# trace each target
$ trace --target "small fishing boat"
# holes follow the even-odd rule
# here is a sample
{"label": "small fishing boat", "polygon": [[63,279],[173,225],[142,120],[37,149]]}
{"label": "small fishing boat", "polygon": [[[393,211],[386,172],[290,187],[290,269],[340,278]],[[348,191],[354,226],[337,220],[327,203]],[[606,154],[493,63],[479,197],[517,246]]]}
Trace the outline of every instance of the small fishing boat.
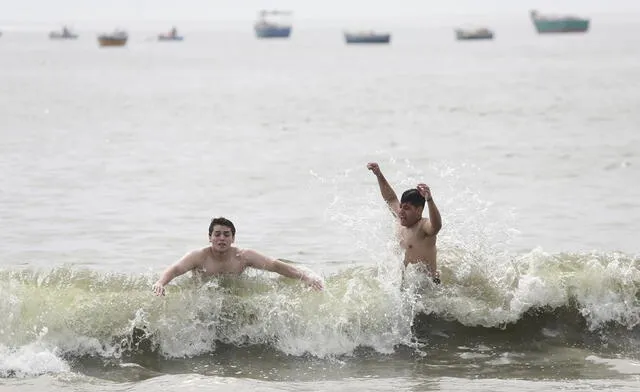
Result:
{"label": "small fishing boat", "polygon": [[52,31],[48,34],[50,39],[59,40],[70,40],[77,39],[78,35],[72,32],[67,26],[63,26],[63,28],[59,31]]}
{"label": "small fishing boat", "polygon": [[275,10],[271,11],[265,10],[261,10],[257,20],[254,24],[254,30],[257,38],[287,38],[291,35],[292,26],[290,21],[285,20],[286,17],[290,17],[291,13],[290,11],[283,11]]}
{"label": "small fishing boat", "polygon": [[157,37],[159,41],[181,41],[185,38],[182,36],[178,35],[177,29],[178,28],[174,27],[167,33],[163,34],[159,34],[158,37]]}
{"label": "small fishing boat", "polygon": [[345,32],[344,34],[345,40],[347,44],[390,44],[391,34],[389,33],[384,33],[372,31],[359,31],[357,32]]}
{"label": "small fishing boat", "polygon": [[126,45],[128,40],[128,36],[127,32],[120,30],[115,30],[114,32],[101,34],[98,37],[99,44],[101,47],[122,46]]}
{"label": "small fishing boat", "polygon": [[579,17],[568,15],[544,15],[540,14],[535,10],[530,11],[530,16],[536,30],[539,34],[552,33],[580,33],[587,32],[589,28],[590,20],[586,18]]}
{"label": "small fishing boat", "polygon": [[481,27],[479,28],[459,28],[455,29],[456,40],[491,40],[495,37],[493,31],[485,27]]}

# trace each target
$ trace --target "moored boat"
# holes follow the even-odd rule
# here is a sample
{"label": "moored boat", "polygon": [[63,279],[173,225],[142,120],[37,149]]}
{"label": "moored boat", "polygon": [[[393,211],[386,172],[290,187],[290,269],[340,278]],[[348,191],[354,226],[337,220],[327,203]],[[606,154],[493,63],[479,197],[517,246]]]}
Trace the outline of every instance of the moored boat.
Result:
{"label": "moored boat", "polygon": [[[263,10],[259,12],[258,20],[254,24],[254,30],[257,38],[287,38],[290,36],[292,28],[291,22],[284,19],[292,14],[288,11],[281,11],[277,10],[271,11]],[[279,20],[274,20],[275,17]]]}
{"label": "moored boat", "polygon": [[567,15],[563,16],[549,15],[541,15],[535,10],[530,11],[530,16],[536,30],[539,34],[552,33],[580,33],[588,31],[590,23],[590,19]]}
{"label": "moored boat", "polygon": [[361,31],[357,32],[344,32],[345,40],[347,44],[386,44],[390,43],[391,37],[391,33],[384,33],[372,31]]}
{"label": "moored boat", "polygon": [[486,27],[481,27],[479,28],[459,28],[455,29],[456,40],[492,40],[494,37],[494,32]]}
{"label": "moored boat", "polygon": [[120,30],[116,30],[115,32],[109,33],[100,34],[98,37],[99,45],[102,47],[119,46],[123,46],[127,44],[128,38],[128,33],[124,31]]}
{"label": "moored boat", "polygon": [[182,36],[178,35],[177,29],[178,28],[174,27],[168,32],[170,33],[163,34],[159,34],[158,36],[158,40],[161,41],[181,41],[185,38]]}
{"label": "moored boat", "polygon": [[77,39],[78,35],[72,32],[67,26],[63,26],[62,30],[60,31],[52,31],[48,34],[50,39],[59,40],[70,40]]}

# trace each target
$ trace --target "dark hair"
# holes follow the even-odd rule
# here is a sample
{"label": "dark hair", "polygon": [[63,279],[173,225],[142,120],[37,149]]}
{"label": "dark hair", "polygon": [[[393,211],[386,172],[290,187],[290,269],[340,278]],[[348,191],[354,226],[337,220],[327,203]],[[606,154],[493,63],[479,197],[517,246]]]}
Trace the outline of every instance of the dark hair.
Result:
{"label": "dark hair", "polygon": [[219,225],[227,227],[231,229],[232,235],[233,236],[235,236],[236,230],[234,224],[229,220],[223,217],[217,217],[219,218],[214,218],[212,219],[208,230],[209,236],[211,236],[215,225]]}
{"label": "dark hair", "polygon": [[425,203],[425,199],[416,188],[407,190],[402,194],[400,202],[403,203],[407,203],[416,207],[424,207]]}

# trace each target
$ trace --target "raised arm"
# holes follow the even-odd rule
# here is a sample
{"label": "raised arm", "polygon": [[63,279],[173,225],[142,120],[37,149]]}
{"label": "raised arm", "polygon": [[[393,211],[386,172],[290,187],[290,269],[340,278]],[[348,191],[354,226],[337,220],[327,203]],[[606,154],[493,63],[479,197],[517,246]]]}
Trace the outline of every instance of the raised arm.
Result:
{"label": "raised arm", "polygon": [[164,295],[165,291],[164,287],[173,279],[197,267],[200,263],[201,258],[199,249],[194,251],[189,252],[174,264],[168,267],[163,273],[158,281],[152,287],[156,296]]}
{"label": "raised arm", "polygon": [[399,207],[400,205],[399,201],[395,192],[386,179],[382,173],[380,168],[378,164],[374,162],[367,164],[367,168],[373,172],[377,179],[381,194],[394,216],[398,216]]}
{"label": "raised arm", "polygon": [[418,184],[417,188],[421,195],[425,198],[428,209],[429,215],[429,219],[423,221],[422,226],[422,230],[429,236],[433,236],[437,235],[440,230],[442,226],[441,216],[431,194],[430,188],[425,184]]}
{"label": "raised arm", "polygon": [[242,257],[247,265],[253,268],[275,272],[279,274],[290,278],[303,280],[306,284],[317,290],[323,290],[323,284],[321,280],[311,276],[289,264],[283,262],[263,255],[253,250],[246,250],[242,252]]}

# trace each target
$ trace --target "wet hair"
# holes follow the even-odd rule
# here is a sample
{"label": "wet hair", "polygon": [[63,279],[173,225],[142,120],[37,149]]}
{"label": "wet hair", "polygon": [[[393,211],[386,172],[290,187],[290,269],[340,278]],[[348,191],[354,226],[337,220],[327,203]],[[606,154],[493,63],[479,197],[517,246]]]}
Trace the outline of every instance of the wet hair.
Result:
{"label": "wet hair", "polygon": [[208,230],[209,236],[211,236],[215,225],[219,225],[227,227],[231,229],[232,235],[233,236],[235,236],[236,230],[234,224],[229,220],[223,217],[217,217],[219,218],[214,218],[212,219]]}
{"label": "wet hair", "polygon": [[404,192],[401,197],[400,203],[407,203],[416,207],[424,207],[425,203],[425,198],[421,195],[417,189],[413,188],[414,189],[409,189]]}

